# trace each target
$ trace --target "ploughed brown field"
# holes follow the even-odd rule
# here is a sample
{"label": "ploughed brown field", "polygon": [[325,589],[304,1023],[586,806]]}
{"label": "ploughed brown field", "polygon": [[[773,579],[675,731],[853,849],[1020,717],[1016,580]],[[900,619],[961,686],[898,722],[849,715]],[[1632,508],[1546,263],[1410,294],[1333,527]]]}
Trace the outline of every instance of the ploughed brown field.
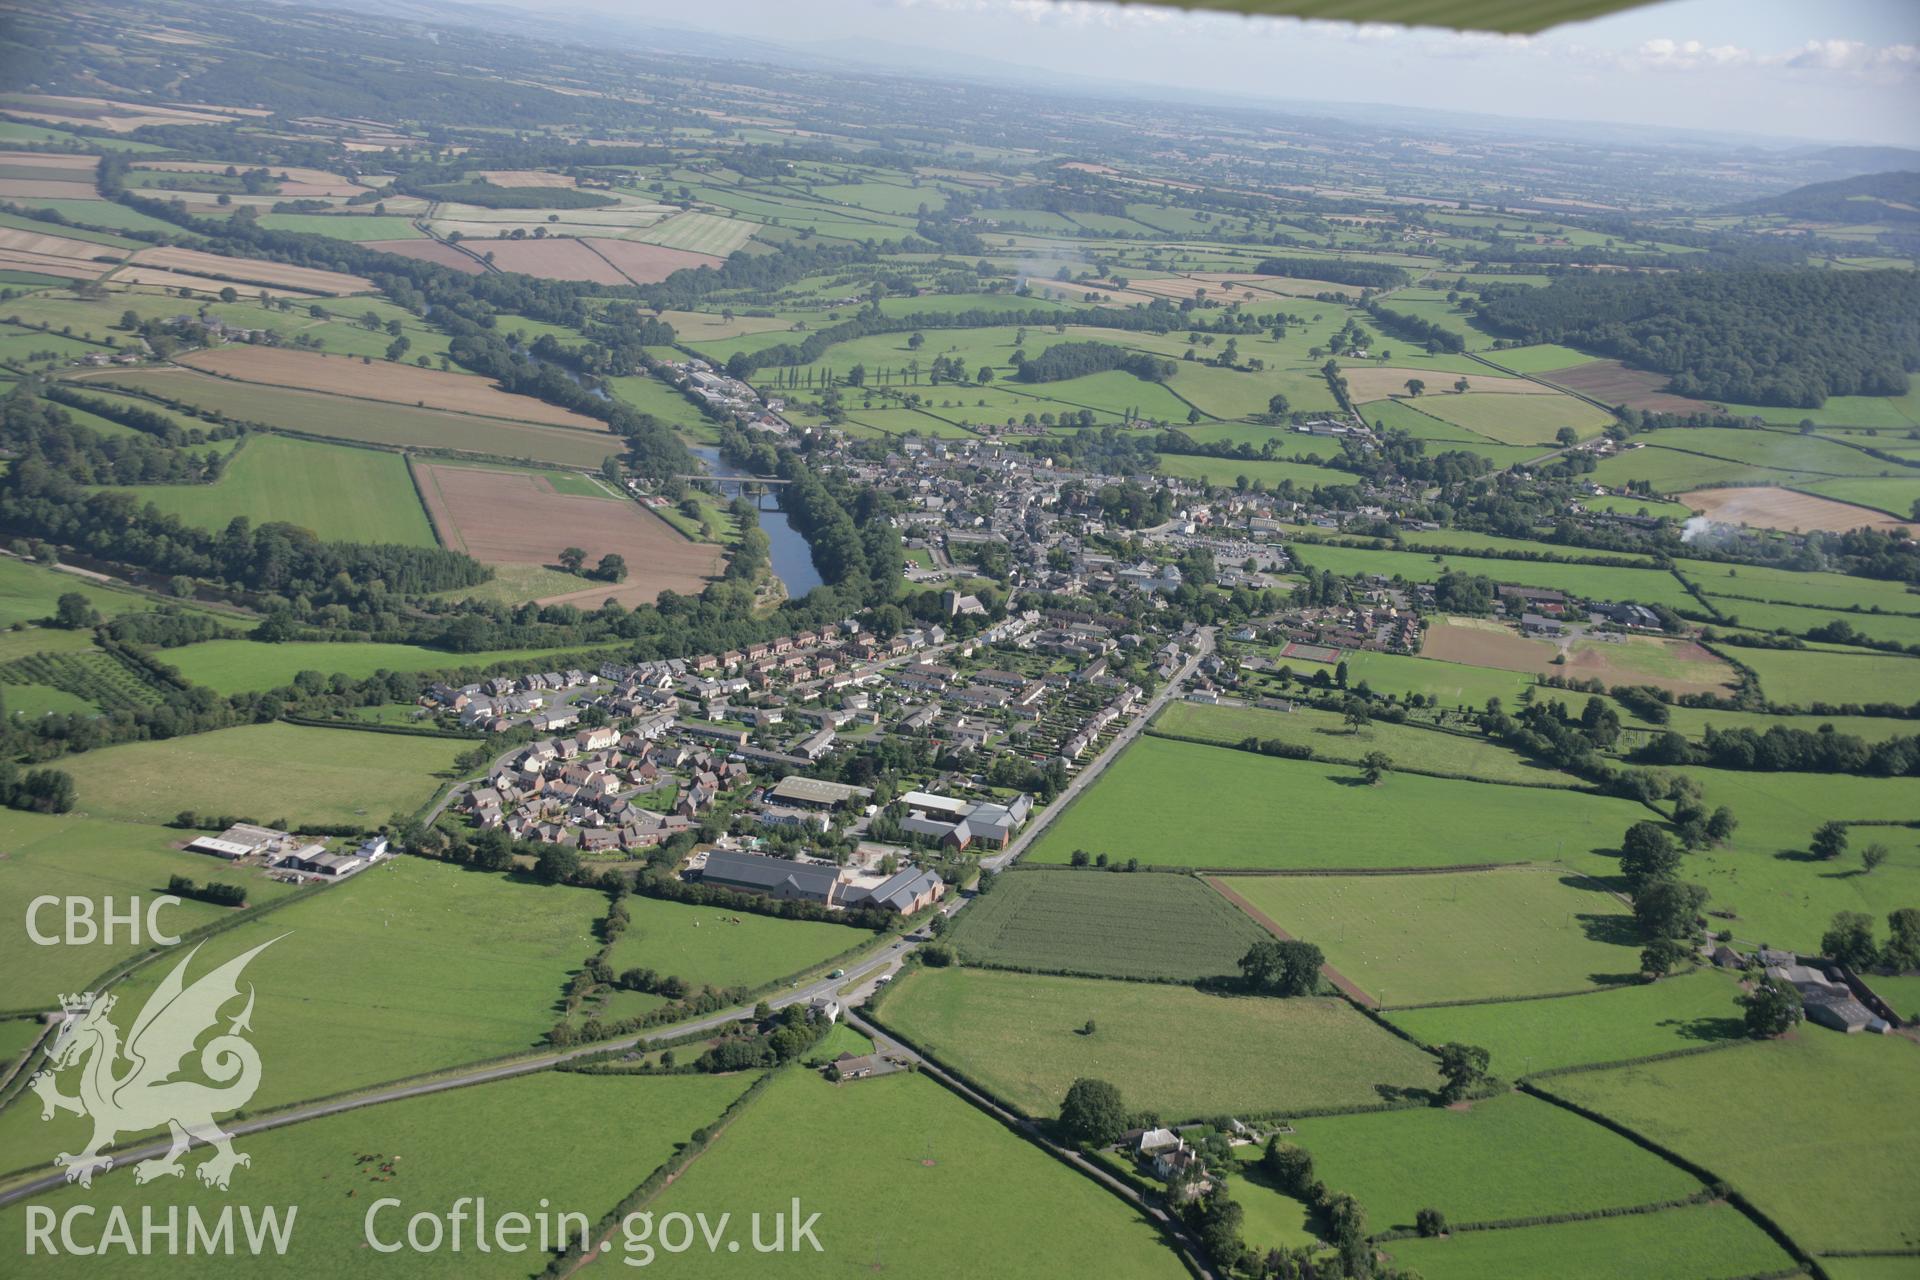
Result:
{"label": "ploughed brown field", "polygon": [[1870,527],[1887,533],[1898,528],[1920,535],[1920,524],[1898,520],[1883,512],[1827,498],[1781,488],[1765,486],[1705,489],[1677,495],[1674,499],[1716,521],[1772,529],[1806,532],[1816,530],[1841,532]]}
{"label": "ploughed brown field", "polygon": [[719,267],[725,262],[722,258],[686,250],[628,240],[595,238],[587,242],[594,250],[617,267],[624,276],[637,284],[654,283],[665,279],[675,271],[703,266]]}
{"label": "ploughed brown field", "polygon": [[608,430],[604,422],[530,397],[506,392],[485,378],[378,360],[366,364],[360,357],[247,345],[211,349],[180,357],[176,363],[237,380],[517,421],[556,425],[600,432]]}
{"label": "ploughed brown field", "polygon": [[487,563],[555,566],[560,550],[573,545],[586,551],[589,567],[609,552],[622,555],[628,566],[628,578],[618,585],[581,579],[579,589],[544,599],[541,603],[568,602],[589,610],[611,597],[629,606],[653,602],[664,589],[695,595],[724,568],[720,547],[688,541],[657,516],[627,499],[559,494],[544,476],[532,473],[415,461],[413,467],[420,491],[442,544]]}
{"label": "ploughed brown field", "polygon": [[371,250],[389,253],[434,263],[470,274],[481,274],[486,270],[485,266],[471,255],[454,246],[433,239],[415,238],[399,240],[365,242],[362,247]]}
{"label": "ploughed brown field", "polygon": [[1591,397],[1609,405],[1622,405],[1647,411],[1682,414],[1721,412],[1720,407],[1711,403],[1670,393],[1665,390],[1668,380],[1665,374],[1629,368],[1615,360],[1597,360],[1537,375],[1545,380]]}

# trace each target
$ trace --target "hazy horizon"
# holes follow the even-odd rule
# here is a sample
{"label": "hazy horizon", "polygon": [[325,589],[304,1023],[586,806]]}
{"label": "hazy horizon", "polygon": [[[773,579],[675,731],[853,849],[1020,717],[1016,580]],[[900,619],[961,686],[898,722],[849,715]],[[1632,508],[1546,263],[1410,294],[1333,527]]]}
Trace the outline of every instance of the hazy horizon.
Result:
{"label": "hazy horizon", "polygon": [[[1673,0],[1527,37],[1212,13],[1076,0],[850,0],[830,5],[791,6],[778,0],[711,0],[698,9],[657,13],[616,0],[576,0],[575,11],[604,12],[643,27],[733,35],[807,55],[884,65],[893,47],[922,55],[899,71],[923,75],[951,55],[953,76],[1054,75],[1067,92],[1131,84],[1155,97],[1195,89],[1209,97],[1244,95],[1248,106],[1289,103],[1454,111],[1525,121],[1662,127],[1792,141],[1920,147],[1920,7],[1893,0],[1838,0],[1815,8],[1774,1]],[[500,0],[509,7],[554,10],[539,0]],[[881,51],[863,56],[863,41]]]}

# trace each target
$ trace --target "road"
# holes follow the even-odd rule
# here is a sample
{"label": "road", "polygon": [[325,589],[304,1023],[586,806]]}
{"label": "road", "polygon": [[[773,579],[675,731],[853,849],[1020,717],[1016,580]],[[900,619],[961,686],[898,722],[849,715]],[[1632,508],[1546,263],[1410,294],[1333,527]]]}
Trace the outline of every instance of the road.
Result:
{"label": "road", "polygon": [[1214,651],[1215,643],[1214,628],[1207,627],[1198,629],[1196,650],[1178,672],[1170,678],[1147,704],[1144,711],[1129,722],[1097,757],[1073,778],[1052,804],[1002,851],[981,860],[982,870],[996,873],[1019,859],[1035,841],[1083,790],[1100,776],[1111,762],[1135,740],[1162,707],[1181,693],[1203,659]]}
{"label": "road", "polygon": [[[479,1067],[428,1080],[375,1089],[367,1093],[298,1107],[259,1118],[229,1124],[229,1133],[236,1137],[387,1103],[544,1070],[587,1055],[630,1049],[646,1039],[667,1038],[713,1030],[751,1015],[751,1006],[744,1005],[696,1019],[651,1029],[646,1033]],[[774,1009],[823,997],[839,1000],[836,992],[851,983],[862,984],[853,997],[870,994],[876,978],[896,970],[916,943],[903,937],[884,946],[838,978],[824,978],[765,998]],[[65,1172],[56,1171],[0,1191],[0,1207],[60,1186]],[[169,1147],[165,1140],[113,1152],[114,1169],[124,1169],[129,1163],[163,1154]],[[10,1105],[31,1108],[38,1100],[25,1092]]]}
{"label": "road", "polygon": [[912,1062],[921,1073],[931,1077],[1032,1142],[1134,1205],[1141,1215],[1163,1227],[1186,1252],[1204,1280],[1222,1280],[1207,1261],[1204,1251],[1178,1216],[1147,1199],[1140,1191],[1075,1149],[1058,1144],[1037,1121],[1016,1114],[946,1072],[939,1065],[848,1009],[843,1016],[846,1024],[873,1040],[877,1054]]}
{"label": "road", "polygon": [[[751,1007],[743,1005],[692,1020],[651,1029],[645,1033],[478,1067],[426,1080],[377,1088],[354,1096],[310,1104],[230,1125],[230,1135],[238,1137],[364,1108],[545,1070],[587,1055],[628,1050],[644,1041],[712,1031],[750,1015]],[[1141,733],[1155,713],[1182,690],[1204,657],[1215,649],[1212,628],[1200,629],[1195,652],[1147,705],[1008,848],[981,863],[996,872],[1022,855],[1035,837]],[[777,1008],[824,998],[856,1003],[871,994],[880,978],[896,971],[924,934],[892,940],[836,978],[824,977],[766,998],[767,1005]],[[1198,1256],[1183,1225],[1144,1201],[1131,1187],[1076,1153],[1056,1146],[1035,1126],[980,1095],[903,1046],[897,1049],[955,1090],[1055,1152],[1083,1172],[1140,1206],[1143,1213],[1168,1226]],[[0,1190],[0,1207],[61,1186],[65,1173],[58,1170]],[[169,1143],[160,1141],[111,1152],[115,1168],[164,1154]],[[846,1020],[868,1034],[887,1039],[849,1011]],[[950,915],[964,907],[968,899],[958,898],[944,910]],[[35,1100],[24,1094],[10,1105],[31,1107]],[[1219,1278],[1203,1265],[1202,1272],[1210,1280]],[[852,987],[844,1001],[837,993]]]}

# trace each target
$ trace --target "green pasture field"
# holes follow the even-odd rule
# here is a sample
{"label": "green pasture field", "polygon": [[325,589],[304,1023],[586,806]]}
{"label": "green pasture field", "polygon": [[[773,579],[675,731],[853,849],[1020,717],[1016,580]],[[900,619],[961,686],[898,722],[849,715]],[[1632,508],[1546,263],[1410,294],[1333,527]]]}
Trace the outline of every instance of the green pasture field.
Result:
{"label": "green pasture field", "polygon": [[[1851,716],[1777,716],[1764,713],[1681,707],[1676,705],[1669,708],[1668,728],[1694,739],[1702,737],[1708,724],[1721,731],[1735,727],[1752,728],[1763,731],[1775,725],[1817,732],[1823,725],[1832,724],[1837,731],[1857,736],[1868,742],[1878,742],[1894,736],[1907,736],[1920,730],[1913,722],[1887,717]],[[1635,728],[1642,723],[1636,718],[1629,719],[1625,706],[1620,706],[1623,722]]]}
{"label": "green pasture field", "polygon": [[260,216],[258,223],[263,229],[321,235],[352,242],[380,241],[425,238],[425,233],[419,230],[411,219],[399,216],[348,213],[334,214],[291,214],[268,213]]}
{"label": "green pasture field", "polygon": [[1642,448],[1620,452],[1599,462],[1591,477],[1595,483],[1611,487],[1623,487],[1630,481],[1645,481],[1661,494],[1678,494],[1709,485],[1720,486],[1771,484],[1795,485],[1823,478],[1819,473],[1778,470],[1746,462],[1714,458],[1657,442]]}
{"label": "green pasture field", "polygon": [[[1709,596],[1711,603],[1728,624],[1768,631],[1781,630],[1800,636],[1834,622],[1843,622],[1871,640],[1895,642],[1904,645],[1920,645],[1920,616],[1909,614],[1840,612],[1800,606],[1758,602],[1749,599]],[[1729,650],[1737,659],[1750,650],[1729,646]]]}
{"label": "green pasture field", "polygon": [[0,326],[0,363],[24,371],[39,372],[104,349],[96,344],[56,334],[21,330],[8,326]]}
{"label": "green pasture field", "polygon": [[108,233],[52,223],[22,215],[0,212],[0,227],[12,228],[53,235],[124,250],[134,250],[145,247],[141,242]]}
{"label": "green pasture field", "polygon": [[1592,361],[1594,357],[1571,348],[1554,344],[1535,345],[1483,351],[1478,353],[1494,364],[1518,374],[1545,374]]}
{"label": "green pasture field", "polygon": [[[1841,910],[1865,911],[1883,932],[1888,911],[1920,902],[1920,829],[1897,826],[1849,825],[1849,850],[1832,862],[1815,859],[1808,850],[1814,830],[1830,819],[1853,824],[1911,822],[1920,811],[1920,780],[1843,775],[1746,772],[1688,769],[1683,772],[1702,784],[1708,807],[1727,805],[1741,823],[1727,846],[1690,854],[1681,871],[1683,878],[1704,885],[1711,894],[1710,909],[1730,909],[1737,915],[1730,925],[1739,940],[1815,952],[1828,921]],[[1864,871],[1860,853],[1873,842],[1888,847],[1888,862],[1869,874]]]}
{"label": "green pasture field", "polygon": [[245,517],[257,525],[279,520],[306,528],[323,540],[433,547],[438,545],[402,455],[256,433],[231,458],[218,480],[209,485],[151,485],[122,490],[143,504],[150,503],[190,525],[218,531],[236,517]]}
{"label": "green pasture field", "polygon": [[53,714],[92,716],[100,715],[104,709],[96,703],[66,690],[43,683],[9,683],[4,691],[4,708],[8,715],[34,720]]}
{"label": "green pasture field", "polygon": [[146,823],[169,821],[182,810],[245,816],[265,823],[357,823],[373,829],[396,812],[410,812],[432,796],[437,778],[469,744],[451,739],[307,727],[276,722],[236,727],[191,736],[113,746],[66,758],[60,766],[73,776],[78,793],[77,809],[89,815]]}
{"label": "green pasture field", "polygon": [[1387,1015],[1390,1022],[1427,1044],[1466,1043],[1489,1049],[1493,1074],[1510,1079],[1539,1071],[1612,1062],[1739,1039],[1745,1035],[1734,977],[1708,968],[1641,985],[1609,988],[1566,997],[1394,1010]]}
{"label": "green pasture field", "polygon": [[[1116,1084],[1127,1106],[1157,1111],[1165,1121],[1236,1112],[1266,1113],[1378,1104],[1377,1087],[1423,1089],[1437,1084],[1433,1060],[1335,998],[1222,997],[1172,985],[1017,974],[971,968],[916,971],[898,980],[882,1006],[885,1021],[938,1059],[960,1070],[1027,1115],[1052,1116],[1075,1078],[1092,1075]],[[1089,1017],[1097,1024],[1093,1036],[1080,1034]],[[1195,1053],[1203,1053],[1208,1067],[1194,1070]]]}
{"label": "green pasture field", "polygon": [[751,987],[794,974],[861,944],[871,936],[867,931],[833,923],[791,920],[630,896],[624,901],[632,922],[613,947],[609,961],[616,974],[633,967],[651,968],[661,975],[678,975],[694,986]]}
{"label": "green pasture field", "polygon": [[1572,775],[1529,761],[1483,737],[1378,721],[1358,729],[1347,726],[1340,714],[1301,706],[1288,713],[1255,707],[1172,702],[1155,719],[1153,729],[1164,734],[1232,745],[1251,737],[1311,747],[1317,759],[1357,764],[1367,752],[1386,751],[1398,768],[1464,774],[1491,781],[1511,781],[1570,787],[1584,785]]}
{"label": "green pasture field", "polygon": [[1892,466],[1860,450],[1826,437],[1776,429],[1760,430],[1720,427],[1667,428],[1638,437],[1651,444],[1782,471],[1797,471],[1835,475],[1878,475]]}
{"label": "green pasture field", "polygon": [[237,418],[333,438],[391,445],[452,449],[571,466],[597,467],[606,456],[618,451],[618,439],[609,433],[509,422],[438,410],[364,401],[171,371],[167,372],[114,372],[110,385],[127,387]]}
{"label": "green pasture field", "polygon": [[[1920,1068],[1920,1047],[1901,1037],[1849,1036],[1807,1024],[1789,1038],[1748,1044],[1722,1052],[1560,1077],[1546,1083],[1552,1092],[1606,1116],[1698,1163],[1737,1188],[1802,1246],[1813,1251],[1920,1247],[1920,1133],[1914,1122],[1916,1068]],[[1848,1186],[1845,1197],[1805,1196],[1806,1186]],[[1848,1173],[1865,1167],[1876,1171],[1869,1180]],[[1783,1167],[1795,1170],[1791,1180],[1777,1176]]]}
{"label": "green pasture field", "polygon": [[1671,573],[1659,570],[1526,561],[1467,556],[1439,556],[1411,552],[1377,551],[1350,547],[1295,543],[1288,547],[1296,559],[1314,568],[1348,576],[1362,574],[1400,575],[1411,581],[1436,581],[1445,570],[1483,575],[1497,582],[1560,590],[1591,598],[1685,607],[1698,605]]}
{"label": "green pasture field", "polygon": [[645,412],[686,432],[703,438],[711,434],[717,440],[717,433],[701,417],[699,413],[678,391],[652,375],[636,375],[609,379],[609,388],[615,397],[640,411]]}
{"label": "green pasture field", "polygon": [[992,891],[965,910],[946,938],[967,963],[1120,977],[1188,981],[1236,974],[1239,959],[1267,934],[1192,876],[1174,874],[1030,871],[997,876]]}
{"label": "green pasture field", "polygon": [[[166,232],[177,236],[182,230],[172,224],[111,201],[55,198],[15,197],[10,202],[25,208],[55,211],[73,224],[117,230],[141,230]],[[61,228],[53,227],[54,234],[62,234]]]}
{"label": "green pasture field", "polygon": [[1658,518],[1662,517],[1684,521],[1694,513],[1685,504],[1647,497],[1609,495],[1596,497],[1584,497],[1579,500],[1582,506],[1590,511]]}
{"label": "green pasture field", "polygon": [[1270,489],[1287,481],[1301,488],[1355,485],[1359,478],[1352,473],[1296,462],[1211,457],[1200,455],[1160,454],[1158,468],[1160,472],[1168,476],[1204,482],[1223,487],[1233,487],[1241,475],[1251,481],[1263,481]]}
{"label": "green pasture field", "polygon": [[1903,520],[1913,520],[1916,501],[1920,503],[1920,471],[1909,471],[1882,478],[1854,478],[1826,480],[1795,486],[1807,492],[1883,512]]}
{"label": "green pasture field", "polygon": [[8,556],[0,556],[0,626],[37,622],[54,615],[60,595],[76,592],[85,597],[90,605],[105,617],[148,606],[152,602],[135,592],[103,587],[77,575]]}
{"label": "green pasture field", "polygon": [[1805,707],[1817,703],[1833,704],[1895,702],[1905,703],[1920,692],[1920,657],[1827,648],[1783,650],[1728,646],[1726,651],[1755,672],[1764,695],[1774,704]]}
{"label": "green pasture field", "polygon": [[10,1066],[21,1057],[40,1036],[45,1025],[36,1017],[0,1020],[0,1067]]}
{"label": "green pasture field", "polygon": [[1491,346],[1493,336],[1477,324],[1471,313],[1447,302],[1444,289],[1437,292],[1417,289],[1405,289],[1393,293],[1384,304],[1392,311],[1417,317],[1463,338],[1469,351],[1480,352]]}
{"label": "green pasture field", "polygon": [[[374,1202],[386,1196],[402,1200],[374,1218],[374,1233],[384,1243],[404,1242],[408,1217],[424,1210],[442,1214],[461,1197],[483,1195],[490,1220],[510,1212],[582,1213],[590,1226],[648,1177],[695,1128],[711,1123],[747,1085],[741,1076],[608,1077],[545,1072],[339,1114],[240,1139],[235,1147],[253,1159],[233,1174],[231,1194],[261,1205],[298,1206],[297,1228],[274,1270],[297,1277],[374,1277],[393,1273],[397,1258],[409,1276],[520,1280],[540,1264],[538,1221],[524,1253],[476,1250],[472,1220],[463,1225],[462,1248],[386,1255],[365,1245],[366,1218]],[[183,1162],[187,1175],[138,1187],[129,1173],[116,1169],[88,1191],[70,1185],[29,1202],[61,1211],[76,1203],[125,1205],[137,1224],[141,1207],[152,1206],[161,1222],[170,1208],[207,1210],[208,1193],[191,1171],[209,1152],[198,1146]],[[183,1239],[180,1257],[160,1253],[135,1264],[139,1274],[157,1277],[258,1275],[261,1261],[244,1255],[187,1258]],[[0,1248],[25,1249],[25,1204],[0,1210]],[[36,1271],[82,1277],[97,1270],[99,1260],[62,1253],[57,1259],[36,1259]],[[537,1122],[517,1127],[509,1151],[501,1145],[501,1116],[538,1117]],[[607,1118],[620,1116],[621,1142],[604,1141]]]}
{"label": "green pasture field", "polygon": [[[1028,856],[1038,862],[1066,862],[1075,848],[1150,864],[1240,869],[1373,868],[1441,866],[1557,859],[1584,855],[1597,845],[1612,844],[1631,822],[1650,816],[1646,808],[1626,800],[1546,788],[1527,788],[1394,773],[1378,788],[1367,788],[1348,766],[1289,760],[1150,737],[1137,741],[1045,832]],[[1486,819],[1497,808],[1499,822]]]}
{"label": "green pasture field", "polygon": [[1728,412],[1741,417],[1758,417],[1772,425],[1795,426],[1808,419],[1819,425],[1839,425],[1898,430],[1920,425],[1920,387],[1898,397],[1830,396],[1818,410],[1776,406],[1724,405]]}
{"label": "green pasture field", "polygon": [[724,258],[745,245],[759,229],[759,224],[748,219],[725,217],[710,213],[691,210],[675,214],[627,237],[640,241]]}
{"label": "green pasture field", "polygon": [[1317,943],[1333,967],[1387,1006],[1565,992],[1638,980],[1640,938],[1625,905],[1595,881],[1552,868],[1517,868],[1493,871],[1395,876],[1244,876],[1218,881],[1291,935]]}
{"label": "green pasture field", "polygon": [[1677,563],[1682,576],[1709,595],[1745,598],[1835,610],[1870,609],[1920,615],[1920,592],[1908,590],[1903,583],[1828,572],[1804,572],[1749,565],[1729,565],[1683,560]]}
{"label": "green pasture field", "polygon": [[[538,885],[407,856],[379,864],[293,904],[207,940],[190,961],[189,979],[272,939],[244,973],[257,990],[252,1038],[267,1069],[250,1109],[261,1110],[530,1049],[553,1026],[571,974],[598,948],[593,925],[606,912],[606,895],[584,889]],[[119,984],[115,1022],[124,1029],[179,959],[170,953]],[[50,1151],[66,1150],[85,1133],[82,1120],[64,1115],[56,1122],[35,1123]],[[0,1115],[0,1138],[18,1136],[12,1108]]]}
{"label": "green pasture field", "polygon": [[[1152,1224],[1106,1190],[1073,1172],[930,1080],[906,1073],[833,1085],[811,1072],[789,1068],[715,1138],[712,1145],[647,1206],[658,1220],[667,1213],[733,1214],[733,1232],[745,1236],[750,1214],[782,1212],[797,1193],[806,1212],[819,1211],[822,1253],[806,1249],[781,1255],[776,1271],[800,1279],[841,1277],[853,1272],[908,1274],[933,1280],[982,1275],[1039,1280],[1066,1275],[1096,1275],[1121,1280],[1178,1280],[1188,1274]],[[699,1248],[670,1257],[676,1275],[737,1276],[744,1267],[726,1253]]]}
{"label": "green pasture field", "polygon": [[[1570,559],[1597,554],[1588,549],[1535,540],[1510,538],[1467,530],[1442,529],[1433,531],[1407,530],[1401,532],[1399,541],[1405,547],[1417,550],[1429,548],[1460,548],[1469,551],[1512,552],[1536,555],[1551,559]],[[1651,566],[1654,558],[1640,552],[1607,553],[1610,557],[1631,560]]]}
{"label": "green pasture field", "polygon": [[1892,976],[1875,974],[1863,975],[1864,980],[1871,989],[1891,1006],[1896,1015],[1908,1022],[1920,1021],[1920,975],[1910,974]]}
{"label": "green pasture field", "polygon": [[[450,600],[483,600],[513,605],[577,591],[581,581],[580,577],[540,565],[503,563],[491,565],[495,575],[487,581],[472,587],[458,588],[435,594],[434,598]],[[670,523],[677,523],[668,511],[662,510],[659,514]]]}
{"label": "green pasture field", "polygon": [[[1355,651],[1341,655],[1348,664],[1350,685],[1365,681],[1374,692],[1407,696],[1418,692],[1445,705],[1481,708],[1489,697],[1497,696],[1509,702],[1535,683],[1531,677],[1518,673],[1414,656],[1372,651]],[[1292,663],[1296,677],[1313,671],[1313,664]]]}
{"label": "green pasture field", "polygon": [[1910,1280],[1913,1258],[1910,1254],[1884,1256],[1827,1256],[1821,1258],[1821,1266],[1831,1280]]}
{"label": "green pasture field", "polygon": [[544,658],[591,652],[590,646],[537,650],[504,650],[457,654],[446,651],[399,643],[298,641],[271,644],[239,638],[201,642],[163,651],[160,657],[196,684],[204,684],[223,694],[275,688],[288,684],[302,671],[318,671],[324,675],[345,674],[358,680],[379,671],[429,671],[475,669],[519,657],[535,663]]}
{"label": "green pasture field", "polygon": [[37,654],[57,654],[87,652],[94,650],[94,638],[91,630],[66,630],[51,626],[29,626],[20,623],[19,629],[0,630],[0,663],[11,662],[17,659]]}
{"label": "green pasture field", "polygon": [[1559,1280],[1640,1280],[1653,1276],[1687,1276],[1691,1280],[1733,1280],[1738,1277],[1794,1273],[1793,1259],[1757,1226],[1730,1205],[1712,1204],[1652,1213],[1456,1235],[1441,1238],[1396,1240],[1385,1247],[1395,1264],[1431,1280],[1483,1280],[1491,1276],[1552,1276]]}
{"label": "green pasture field", "polygon": [[1689,1196],[1702,1188],[1692,1176],[1614,1133],[1555,1105],[1513,1092],[1474,1103],[1468,1111],[1434,1108],[1312,1118],[1297,1121],[1289,1141],[1311,1152],[1316,1178],[1354,1197],[1367,1209],[1370,1230],[1412,1230],[1420,1208],[1439,1208],[1453,1225],[1636,1206]]}
{"label": "green pasture field", "polygon": [[1572,427],[1583,436],[1590,435],[1612,419],[1612,414],[1567,395],[1519,395],[1504,393],[1478,394],[1470,391],[1464,394],[1424,394],[1416,403],[1420,410],[1506,445],[1550,445],[1561,428]]}
{"label": "green pasture field", "polygon": [[[1251,1159],[1262,1150],[1257,1147],[1234,1148],[1236,1157],[1243,1160],[1241,1167],[1232,1171],[1232,1179],[1228,1184],[1229,1193],[1243,1213],[1241,1238],[1248,1246],[1261,1252],[1277,1248],[1323,1247],[1315,1230],[1314,1214],[1303,1201],[1282,1191]],[[1108,1158],[1117,1162],[1121,1159],[1111,1153]]]}
{"label": "green pasture field", "polygon": [[[43,894],[92,898],[100,912],[103,899],[114,898],[116,910],[125,911],[128,898],[139,897],[144,903],[165,893],[169,877],[180,873],[202,883],[213,880],[245,886],[250,906],[284,897],[291,890],[254,869],[232,867],[206,855],[181,852],[175,847],[195,834],[170,828],[0,810],[0,842],[8,855],[0,861],[0,907],[17,942],[9,948],[9,998],[0,999],[5,1008],[57,1009],[58,994],[77,990],[115,964],[142,951],[145,944],[130,945],[123,926],[111,946],[104,939],[53,946],[29,945],[25,932],[29,901]],[[228,916],[232,909],[185,899],[178,905],[163,909],[158,918],[161,928],[175,936]],[[63,934],[62,907],[42,910],[37,924],[43,934]]]}

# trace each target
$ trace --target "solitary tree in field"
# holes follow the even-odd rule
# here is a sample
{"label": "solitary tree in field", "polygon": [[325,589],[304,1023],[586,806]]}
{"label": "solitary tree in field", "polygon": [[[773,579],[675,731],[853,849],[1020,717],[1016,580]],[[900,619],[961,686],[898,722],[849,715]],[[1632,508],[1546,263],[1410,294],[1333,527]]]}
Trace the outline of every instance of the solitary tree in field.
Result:
{"label": "solitary tree in field", "polygon": [[1845,825],[1837,821],[1830,821],[1825,823],[1815,832],[1810,845],[1811,850],[1817,857],[1827,860],[1838,859],[1848,848],[1848,838]]}
{"label": "solitary tree in field", "polygon": [[1454,387],[1455,393],[1466,393],[1470,388],[1470,384],[1468,379],[1463,376],[1456,380]]}
{"label": "solitary tree in field", "polygon": [[1416,398],[1421,395],[1425,388],[1424,380],[1416,378],[1407,380],[1405,385],[1410,397]]}
{"label": "solitary tree in field", "polygon": [[1366,702],[1362,698],[1355,697],[1349,699],[1345,706],[1343,718],[1345,723],[1355,731],[1365,728],[1370,724],[1370,716]]}
{"label": "solitary tree in field", "polygon": [[1445,1235],[1448,1230],[1444,1213],[1436,1208],[1423,1208],[1416,1213],[1416,1229],[1420,1237],[1431,1238]]}
{"label": "solitary tree in field", "polygon": [[1490,1054],[1486,1049],[1457,1042],[1451,1042],[1439,1048],[1440,1069],[1446,1081],[1439,1094],[1441,1102],[1449,1104],[1460,1101],[1467,1097],[1487,1079]]}
{"label": "solitary tree in field", "polygon": [[608,553],[599,560],[593,575],[605,581],[616,583],[624,581],[628,571],[624,557],[617,553]]}
{"label": "solitary tree in field", "polygon": [[1773,1038],[1783,1034],[1801,1021],[1804,1015],[1802,1001],[1798,992],[1792,985],[1770,978],[1762,978],[1753,991],[1740,1000],[1745,1007],[1744,1020],[1748,1034],[1755,1039]]}
{"label": "solitary tree in field", "polygon": [[1071,1085],[1065,1097],[1059,1116],[1060,1128],[1069,1141],[1099,1146],[1114,1141],[1126,1127],[1128,1116],[1118,1089],[1112,1083],[1092,1078],[1078,1078]]}
{"label": "solitary tree in field", "polygon": [[1868,846],[1862,853],[1863,873],[1871,873],[1886,862],[1890,856],[1890,851],[1885,844],[1876,842]]}
{"label": "solitary tree in field", "polygon": [[1378,750],[1367,752],[1361,759],[1362,777],[1367,786],[1378,786],[1392,769],[1392,761],[1387,754]]}
{"label": "solitary tree in field", "polygon": [[587,557],[587,553],[584,549],[570,545],[560,551],[557,558],[561,566],[569,572],[579,573]]}

